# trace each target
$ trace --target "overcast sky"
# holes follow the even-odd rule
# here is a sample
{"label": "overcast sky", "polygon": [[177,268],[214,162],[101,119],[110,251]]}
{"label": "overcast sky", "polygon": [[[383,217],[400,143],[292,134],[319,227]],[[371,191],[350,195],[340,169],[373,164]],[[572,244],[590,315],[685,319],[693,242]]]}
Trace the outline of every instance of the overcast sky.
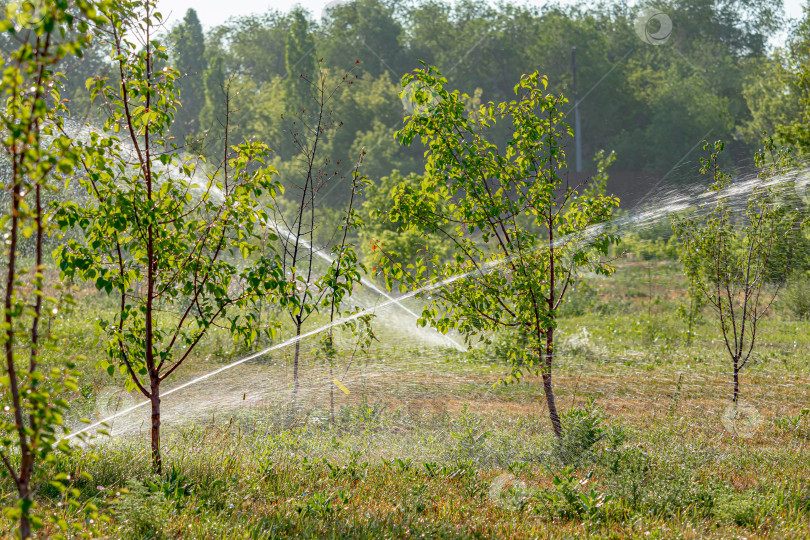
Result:
{"label": "overcast sky", "polygon": [[[320,18],[326,6],[336,3],[341,3],[347,0],[223,0],[158,0],[158,6],[167,21],[169,27],[182,18],[188,8],[193,7],[197,12],[203,26],[208,29],[224,22],[230,17],[258,13],[263,13],[271,9],[281,11],[288,11],[296,4],[300,5],[314,14],[316,18]],[[797,19],[801,17],[802,13],[801,7],[803,0],[784,0],[785,9],[788,16]],[[778,46],[786,35],[775,36],[771,44]],[[583,3],[582,0],[558,0],[563,4],[570,4]],[[520,3],[531,3],[531,0],[519,0]]]}

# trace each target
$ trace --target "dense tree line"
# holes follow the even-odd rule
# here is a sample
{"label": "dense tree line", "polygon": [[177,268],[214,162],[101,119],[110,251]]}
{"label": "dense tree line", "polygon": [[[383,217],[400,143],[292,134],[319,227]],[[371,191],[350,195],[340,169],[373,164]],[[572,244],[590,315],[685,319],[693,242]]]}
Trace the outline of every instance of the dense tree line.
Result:
{"label": "dense tree line", "polygon": [[333,99],[335,115],[345,124],[339,135],[327,141],[329,155],[350,157],[367,148],[366,171],[374,181],[397,169],[403,173],[420,172],[422,147],[404,148],[393,138],[406,113],[400,98],[402,76],[425,63],[441,67],[451,87],[469,95],[471,102],[509,100],[512,82],[535,69],[548,77],[550,91],[568,95],[567,119],[573,124],[571,47],[576,47],[578,93],[581,101],[583,162],[588,166],[599,149],[617,151],[614,170],[666,174],[675,166],[695,161],[694,148],[705,137],[730,141],[728,159],[744,164],[761,138],[762,130],[774,131],[774,121],[788,122],[798,109],[799,91],[782,92],[781,84],[790,86],[790,50],[767,51],[767,39],[782,27],[781,3],[761,0],[668,0],[654,5],[672,21],[671,35],[657,46],[641,40],[638,25],[646,22],[651,5],[630,6],[620,2],[601,3],[593,7],[526,6],[507,3],[495,6],[481,0],[467,0],[451,4],[439,1],[402,3],[395,0],[356,0],[335,5],[318,15],[296,10],[235,18],[205,34],[193,9],[166,34],[171,64],[180,71],[181,102],[173,134],[178,144],[203,141],[210,130],[220,130],[224,84],[232,88],[232,136],[237,140],[262,138],[283,162],[295,155],[289,134],[296,132],[289,117],[306,107],[311,88],[302,75],[313,74],[318,60],[336,78],[357,63],[357,80]]}

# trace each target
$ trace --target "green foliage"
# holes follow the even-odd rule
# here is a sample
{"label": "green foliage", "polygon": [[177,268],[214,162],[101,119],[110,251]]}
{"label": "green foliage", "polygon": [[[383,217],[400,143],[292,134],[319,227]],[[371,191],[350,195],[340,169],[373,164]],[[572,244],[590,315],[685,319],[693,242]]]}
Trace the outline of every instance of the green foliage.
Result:
{"label": "green foliage", "polygon": [[298,506],[297,511],[302,517],[312,517],[317,519],[330,521],[336,519],[341,510],[350,502],[350,494],[344,490],[339,490],[335,492],[327,491],[314,492],[311,496],[307,496]]}
{"label": "green foliage", "polygon": [[119,524],[117,533],[130,538],[146,538],[158,540],[167,537],[162,531],[164,523],[170,519],[174,513],[172,505],[167,501],[165,494],[162,490],[153,489],[149,484],[135,479],[127,480],[126,488],[117,500],[114,506],[114,513]]}
{"label": "green foliage", "polygon": [[389,213],[392,197],[398,190],[406,186],[413,190],[420,189],[423,177],[414,173],[403,175],[395,169],[390,175],[382,178],[379,183],[368,186],[362,209],[367,225],[360,234],[364,259],[374,266],[378,263],[383,252],[391,253],[396,262],[405,265],[414,263],[418,257],[438,253],[440,261],[446,259],[451,253],[452,243],[438,233],[426,232],[413,228]]}
{"label": "green foliage", "polygon": [[[554,93],[571,91],[570,46],[577,46],[579,89],[587,94],[580,103],[583,121],[582,144],[586,160],[603,148],[616,150],[618,170],[666,173],[708,132],[727,141],[739,137],[733,152],[736,161],[755,149],[763,130],[797,120],[799,88],[787,77],[800,66],[799,57],[789,65],[784,53],[767,54],[765,43],[780,27],[775,4],[761,0],[735,0],[722,5],[706,0],[686,3],[670,0],[656,4],[674,23],[674,33],[662,48],[640,43],[634,27],[646,6],[618,10],[606,4],[592,7],[526,6],[511,2],[495,6],[475,0],[457,6],[453,2],[407,3],[384,0],[357,0],[332,6],[321,21],[294,9],[233,18],[205,33],[205,46],[200,48],[198,26],[190,19],[168,33],[171,41],[195,46],[179,46],[173,65],[188,76],[180,79],[182,106],[174,129],[195,119],[185,115],[204,106],[205,98],[190,97],[203,89],[205,68],[217,57],[223,58],[223,76],[239,93],[237,139],[257,137],[279,152],[285,162],[295,156],[280,133],[288,127],[280,115],[307,106],[302,93],[312,91],[299,75],[315,73],[315,59],[324,58],[324,67],[339,75],[358,62],[360,90],[347,99],[335,100],[335,116],[347,126],[327,153],[342,159],[357,155],[364,145],[368,152],[365,174],[375,180],[398,168],[403,174],[420,171],[421,147],[397,148],[391,135],[403,117],[403,105],[392,83],[423,61],[443,67],[451,85],[495,102],[511,100],[513,82],[541,64]],[[109,69],[104,59],[95,55],[82,66],[71,66],[70,87],[83,87],[84,76]],[[73,114],[88,115],[87,100],[71,98]],[[509,136],[504,124],[493,129],[493,138],[505,143]],[[347,190],[335,190],[334,199],[344,203]],[[203,48],[208,62],[197,68]],[[212,126],[203,122],[202,131]]]}
{"label": "green foliage", "polygon": [[[60,354],[59,343],[51,327],[59,312],[72,308],[73,300],[58,283],[54,288],[44,280],[47,269],[44,251],[45,238],[53,232],[54,211],[48,207],[46,195],[55,191],[54,176],[72,173],[81,158],[66,133],[67,109],[61,95],[63,76],[53,68],[65,59],[82,55],[92,39],[92,26],[105,24],[104,12],[111,7],[105,2],[79,0],[70,3],[46,1],[3,4],[4,17],[0,21],[1,106],[0,111],[0,163],[3,211],[0,215],[3,281],[0,334],[3,361],[0,370],[0,448],[0,478],[6,489],[1,507],[3,519],[15,524],[8,532],[25,540],[47,523],[54,535],[63,538],[72,532],[76,518],[98,519],[97,507],[78,503],[67,474],[42,475],[42,467],[73,451],[63,436],[69,394],[78,389],[74,358]],[[33,497],[38,489],[54,491],[77,510],[71,517],[43,511]]]}
{"label": "green foliage", "polygon": [[397,17],[400,6],[387,0],[355,0],[334,5],[326,12],[327,18],[324,22],[323,34],[326,39],[320,40],[318,46],[319,54],[323,54],[328,66],[343,69],[359,61],[363,70],[375,78],[389,73],[397,77],[411,67],[401,44],[404,37],[404,30],[401,20]]}
{"label": "green foliage", "polygon": [[212,325],[224,323],[233,336],[250,344],[263,331],[272,332],[272,327],[261,329],[256,323],[256,313],[242,310],[277,288],[282,279],[277,262],[271,257],[255,257],[271,216],[267,202],[282,191],[273,167],[266,165],[267,147],[258,141],[228,147],[228,155],[218,170],[202,177],[196,163],[172,150],[163,150],[177,106],[176,80],[179,74],[168,66],[157,73],[150,71],[155,62],[165,60],[165,49],[149,33],[160,21],[150,0],[132,6],[149,39],[144,47],[130,42],[130,13],[112,13],[111,60],[117,63],[123,82],[112,82],[99,77],[87,81],[95,98],[108,104],[104,133],[92,132],[88,143],[81,145],[83,175],[77,180],[87,197],[82,204],[63,203],[56,217],[61,229],[81,228],[82,238],[70,240],[54,251],[62,279],[88,281],[120,302],[113,315],[97,320],[97,329],[107,336],[107,359],[98,363],[112,375],[118,371],[127,378],[129,388],[136,388],[153,403],[153,458],[159,470],[159,451],[155,433],[159,426],[159,385],[183,364]]}
{"label": "green foliage", "polygon": [[542,510],[549,513],[551,517],[558,517],[564,519],[580,519],[588,521],[595,521],[601,517],[603,506],[612,499],[613,495],[600,492],[592,487],[589,491],[585,488],[592,476],[591,472],[581,479],[575,476],[573,468],[567,467],[558,473],[552,471],[554,488],[549,492],[541,493],[546,504]]}
{"label": "green foliage", "polygon": [[226,93],[230,91],[230,87],[226,83],[223,71],[223,60],[217,56],[212,59],[208,68],[204,74],[204,106],[200,109],[198,124],[206,143],[202,148],[210,154],[218,153],[221,142],[225,133],[228,114],[228,106],[226,100]]}
{"label": "green foliage", "polygon": [[561,416],[567,428],[563,437],[558,441],[554,453],[557,460],[564,466],[572,466],[576,467],[593,458],[596,445],[606,436],[606,429],[603,425],[603,413],[594,403],[593,399],[590,399],[584,408],[572,408]]}
{"label": "green foliage", "polygon": [[200,111],[206,104],[207,85],[205,76],[207,65],[205,54],[205,40],[199,19],[195,10],[190,8],[186,13],[182,23],[173,28],[168,37],[168,41],[173,45],[173,51],[172,58],[174,67],[180,74],[176,84],[181,102],[177,109],[174,121],[171,128],[172,135],[179,140],[178,145],[183,145],[189,135],[197,135],[200,130]]}
{"label": "green foliage", "polygon": [[740,129],[740,133],[745,141],[752,145],[760,143],[763,133],[787,133],[788,128],[782,127],[796,121],[800,116],[800,103],[801,91],[800,86],[795,83],[793,74],[790,70],[790,57],[784,51],[776,50],[771,57],[751,60],[752,67],[743,83],[742,92],[748,108],[751,112],[751,118],[743,123]]}
{"label": "green foliage", "polygon": [[484,450],[487,438],[491,433],[482,427],[482,418],[470,413],[466,403],[458,418],[455,420],[451,434],[453,438],[457,441],[454,453],[461,459],[469,459],[485,461]]}
{"label": "green foliage", "polygon": [[313,80],[316,74],[316,66],[314,52],[314,41],[309,29],[309,24],[306,13],[300,9],[295,9],[291,15],[293,21],[288,32],[285,43],[285,60],[287,72],[287,76],[284,80],[285,94],[285,100],[288,110],[299,112],[311,103],[313,93],[312,84],[318,82]]}
{"label": "green foliage", "polygon": [[[711,175],[713,181],[708,191],[714,196],[705,215],[687,215],[673,218],[673,228],[682,241],[681,261],[689,281],[694,305],[707,304],[715,311],[723,340],[733,366],[734,389],[733,400],[737,401],[739,393],[738,373],[747,364],[756,343],[758,325],[773,303],[776,292],[768,289],[769,275],[785,276],[794,258],[792,236],[801,227],[801,210],[783,202],[778,188],[764,183],[754,186],[747,198],[743,219],[738,218],[724,191],[732,186],[731,177],[719,168],[718,157],[724,146],[719,140],[713,145],[705,143],[703,148],[710,151],[709,157],[702,159],[701,173]],[[772,177],[789,165],[788,155],[779,153],[772,141],[765,139],[766,148],[756,158],[764,179]]]}
{"label": "green foliage", "polygon": [[798,93],[798,117],[793,116],[787,119],[779,118],[783,123],[777,127],[776,134],[780,139],[796,147],[805,154],[810,146],[810,130],[808,130],[808,122],[810,118],[810,70],[808,66],[808,60],[810,60],[810,12],[805,4],[804,9],[805,16],[796,30],[790,49],[790,59],[792,75],[793,91],[789,94]]}
{"label": "green foliage", "polygon": [[[565,98],[546,93],[547,81],[536,73],[523,77],[514,89],[517,100],[498,104],[488,103],[468,115],[464,102],[470,97],[445,90],[446,80],[431,66],[404,77],[402,85],[415,84],[415,106],[429,107],[429,114],[410,115],[399,135],[406,146],[419,139],[428,146],[425,174],[418,186],[405,181],[391,191],[392,205],[387,218],[408,233],[434,236],[453,246],[451,258],[436,250],[417,257],[413,264],[402,263],[399,254],[379,245],[379,268],[390,288],[397,282],[401,290],[416,289],[447,279],[445,285],[430,291],[420,322],[443,332],[457,330],[469,341],[506,328],[519,333],[525,346],[511,351],[512,379],[518,381],[525,372],[542,373],[548,382],[546,393],[555,433],[562,433],[551,394],[550,377],[557,312],[569,286],[584,268],[609,275],[613,268],[599,259],[617,238],[594,227],[608,220],[619,200],[602,194],[588,195],[566,184],[557,172],[566,164],[561,141],[570,134],[559,108]],[[514,134],[503,149],[487,138],[490,128],[501,121],[509,124]]]}
{"label": "green foliage", "polygon": [[790,281],[782,296],[783,303],[793,317],[799,320],[803,320],[810,319],[810,276],[797,273]]}

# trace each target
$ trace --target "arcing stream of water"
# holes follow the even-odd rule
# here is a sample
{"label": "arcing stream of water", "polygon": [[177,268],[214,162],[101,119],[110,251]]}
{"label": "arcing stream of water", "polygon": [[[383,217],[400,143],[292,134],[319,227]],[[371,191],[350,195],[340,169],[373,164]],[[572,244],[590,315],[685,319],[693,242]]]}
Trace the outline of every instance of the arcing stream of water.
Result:
{"label": "arcing stream of water", "polygon": [[[402,300],[393,297],[377,286],[372,281],[365,277],[361,277],[361,284],[384,298],[390,306],[391,303],[411,317],[415,320],[419,319],[419,315],[400,301]],[[299,238],[299,243],[326,262],[330,265],[334,263],[334,259],[322,250],[313,247],[304,238]],[[455,340],[446,335],[435,332],[441,338],[442,342],[460,351],[464,351],[467,349]],[[277,222],[272,224],[273,228],[278,232],[291,240],[295,240],[295,234],[291,232]],[[265,224],[265,226],[270,226],[270,224]]]}
{"label": "arcing stream of water", "polygon": [[[772,187],[778,189],[794,189],[806,205],[810,202],[807,191],[810,178],[806,169],[801,169],[771,179],[765,182],[756,177],[736,183],[721,192],[670,192],[649,210],[638,211],[609,223],[594,226],[575,236],[564,237],[558,240],[558,245],[571,242],[586,243],[609,227],[618,232],[632,228],[639,229],[650,226],[671,215],[689,209],[704,210],[717,200],[726,200],[735,211],[745,207],[748,197],[756,187]],[[477,274],[490,273],[516,256],[494,260],[481,265],[478,269],[453,276],[435,283],[431,283],[395,298],[370,285],[387,298],[379,304],[279,343],[235,361],[166,391],[163,396],[168,396],[231,369],[334,327],[392,305],[398,306],[415,316],[415,314],[401,303],[420,294],[432,291]],[[149,403],[145,401],[119,411],[112,415],[66,435],[65,439],[70,439],[104,425],[118,417],[145,406]],[[321,253],[320,256],[331,262],[327,255]]]}
{"label": "arcing stream of water", "polygon": [[[465,274],[457,275],[437,283],[432,283],[409,292],[397,298],[392,298],[374,307],[356,313],[279,343],[240,359],[162,393],[164,397],[201,382],[218,374],[282,348],[327,330],[331,328],[373,313],[378,309],[391,305],[398,304],[421,293],[440,288],[479,272],[475,271]],[[114,415],[94,423],[82,429],[66,435],[65,439],[70,439],[87,432],[125,414],[147,405],[149,401],[144,401],[118,412]]]}

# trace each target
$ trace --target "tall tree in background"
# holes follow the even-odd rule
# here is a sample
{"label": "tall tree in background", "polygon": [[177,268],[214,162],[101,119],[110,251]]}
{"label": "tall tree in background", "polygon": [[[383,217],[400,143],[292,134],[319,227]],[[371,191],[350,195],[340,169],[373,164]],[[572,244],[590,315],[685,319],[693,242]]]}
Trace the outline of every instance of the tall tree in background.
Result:
{"label": "tall tree in background", "polygon": [[397,0],[354,0],[335,6],[327,11],[324,30],[325,36],[322,48],[319,40],[319,53],[323,47],[323,53],[327,66],[345,69],[359,59],[361,69],[374,77],[378,77],[387,72],[397,81],[404,72],[417,66],[417,59],[424,58],[416,54],[407,54],[409,48],[404,45],[404,29],[397,17]]}
{"label": "tall tree in background", "polygon": [[[223,137],[227,112],[226,97],[226,83],[223,68],[223,59],[218,56],[213,58],[204,76],[205,104],[199,115],[199,124],[201,132],[205,135],[205,139],[208,143],[205,148],[210,150],[213,142],[220,141]],[[215,149],[219,147],[214,144]]]}
{"label": "tall tree in background", "polygon": [[810,150],[810,5],[805,5],[804,10],[804,17],[799,26],[789,49],[791,68],[794,73],[792,81],[799,94],[798,104],[799,108],[799,115],[793,121],[778,127],[776,133],[781,140],[796,147],[803,152]]}
{"label": "tall tree in background", "polygon": [[173,56],[175,69],[179,72],[180,76],[177,85],[180,95],[180,103],[175,115],[175,120],[172,126],[172,135],[177,139],[178,144],[182,144],[187,136],[196,134],[200,131],[199,119],[201,110],[206,103],[206,91],[203,78],[207,66],[205,56],[205,40],[202,28],[195,9],[189,9],[186,13],[182,24],[178,25],[171,33],[170,38],[174,46]]}
{"label": "tall tree in background", "polygon": [[285,41],[285,62],[288,73],[284,83],[287,109],[298,112],[312,101],[312,95],[311,82],[316,73],[313,37],[309,30],[309,23],[306,12],[297,8],[292,14],[293,21]]}

